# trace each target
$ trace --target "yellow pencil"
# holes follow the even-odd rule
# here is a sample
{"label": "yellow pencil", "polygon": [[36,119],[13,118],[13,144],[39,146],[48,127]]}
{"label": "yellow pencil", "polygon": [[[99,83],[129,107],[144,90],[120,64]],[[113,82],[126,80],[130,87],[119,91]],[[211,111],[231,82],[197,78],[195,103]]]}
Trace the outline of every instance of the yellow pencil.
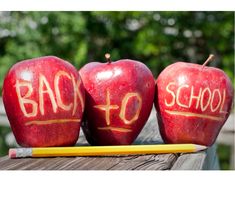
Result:
{"label": "yellow pencil", "polygon": [[197,152],[208,148],[205,146],[193,144],[163,144],[159,145],[131,145],[109,146],[86,146],[64,147],[57,147],[35,148],[15,148],[9,150],[9,158],[34,157],[54,157],[58,156],[62,157],[77,156],[104,156],[127,155],[150,154],[178,153],[193,152]]}

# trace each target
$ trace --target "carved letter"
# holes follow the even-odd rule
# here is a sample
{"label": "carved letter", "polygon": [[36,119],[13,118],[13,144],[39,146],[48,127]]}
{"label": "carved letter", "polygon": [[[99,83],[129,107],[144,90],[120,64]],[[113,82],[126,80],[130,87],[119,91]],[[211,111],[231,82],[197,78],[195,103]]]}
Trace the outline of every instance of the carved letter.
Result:
{"label": "carved letter", "polygon": [[202,89],[202,88],[199,89],[199,93],[198,96],[195,96],[194,93],[194,88],[192,85],[191,91],[189,105],[190,108],[192,104],[192,99],[196,99],[197,101],[196,106],[196,110],[198,108],[200,100]]}
{"label": "carved letter", "polygon": [[[57,112],[57,106],[53,92],[51,89],[49,84],[47,80],[44,75],[40,74],[39,79],[39,108],[42,115],[44,115],[44,94],[48,94],[50,98],[54,114],[55,113]],[[46,90],[44,90],[44,85],[46,88]]]}
{"label": "carved letter", "polygon": [[113,109],[117,109],[120,107],[117,105],[111,105],[110,100],[110,94],[109,90],[107,90],[106,95],[106,105],[95,105],[94,108],[97,108],[101,110],[105,111],[105,116],[106,124],[109,125],[110,125],[110,110]]}
{"label": "carved letter", "polygon": [[176,96],[176,102],[179,106],[187,108],[188,108],[190,107],[186,105],[181,103],[179,100],[179,97],[181,89],[185,87],[186,88],[188,88],[190,86],[186,84],[181,86],[180,86],[177,91]]}
{"label": "carved letter", "polygon": [[222,103],[220,107],[220,111],[218,112],[222,113],[226,113],[225,114],[228,112],[224,111],[223,112],[224,102],[225,104],[226,92],[224,88],[223,92],[223,96]]}
{"label": "carved letter", "polygon": [[[25,117],[33,117],[37,115],[38,104],[34,101],[30,99],[27,98],[32,94],[33,90],[32,85],[30,82],[19,82],[17,79],[16,84],[16,91],[20,106],[21,110],[23,113]],[[20,87],[24,87],[23,86],[27,87],[28,89],[27,93],[22,97],[21,95],[20,88]],[[24,104],[31,104],[32,106],[32,112],[30,113],[27,112],[25,108]]]}
{"label": "carved letter", "polygon": [[73,104],[71,103],[67,105],[64,104],[61,98],[61,96],[59,86],[59,81],[61,76],[64,76],[71,80],[71,78],[69,74],[67,72],[63,71],[60,71],[56,73],[54,81],[54,85],[55,91],[58,107],[62,108],[64,110],[69,111],[72,107]]}
{"label": "carved letter", "polygon": [[[137,120],[139,116],[140,111],[142,106],[142,99],[138,93],[127,93],[123,99],[122,102],[121,110],[119,116],[124,122],[126,124],[130,124]],[[138,110],[137,108],[135,115],[131,118],[133,119],[127,120],[125,116],[125,115],[127,104],[129,100],[132,97],[136,97],[139,103],[138,106]]]}
{"label": "carved letter", "polygon": [[174,82],[170,82],[166,87],[166,91],[170,93],[172,96],[173,97],[171,102],[169,103],[168,104],[165,98],[165,105],[169,107],[173,106],[175,103],[175,96],[174,92],[169,89],[169,86],[174,85],[176,84]]}
{"label": "carved letter", "polygon": [[[200,101],[201,109],[203,111],[205,111],[210,103],[211,97],[211,92],[209,88],[205,88],[202,92],[201,97],[201,101],[200,99],[201,103]],[[203,105],[204,95],[207,90],[209,94],[209,99],[208,97],[207,102],[205,106]]]}
{"label": "carved letter", "polygon": [[[215,89],[212,94],[210,106],[212,112],[214,112],[220,107],[221,101],[221,95],[219,89]],[[216,107],[214,109],[213,107],[213,103],[215,95],[216,91],[219,97],[219,101]]]}

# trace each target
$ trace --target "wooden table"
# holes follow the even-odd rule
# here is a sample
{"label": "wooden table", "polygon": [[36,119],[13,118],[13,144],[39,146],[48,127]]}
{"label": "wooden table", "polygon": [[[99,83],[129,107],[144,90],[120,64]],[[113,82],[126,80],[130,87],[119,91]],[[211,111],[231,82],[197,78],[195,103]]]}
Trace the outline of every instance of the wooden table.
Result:
{"label": "wooden table", "polygon": [[[203,170],[201,169],[209,170],[207,169],[215,170],[219,169],[217,156],[216,155],[216,147],[215,145],[205,151],[202,151],[197,153],[183,154],[157,154],[134,156],[129,156],[87,157],[71,157],[65,158],[61,157],[49,158],[30,158],[14,159],[10,159],[6,156],[0,158],[0,170]],[[155,111],[152,111],[149,120],[136,140],[133,144],[152,144],[163,143],[159,133],[156,119],[155,115]],[[81,133],[77,145],[87,145],[87,143],[83,133]]]}

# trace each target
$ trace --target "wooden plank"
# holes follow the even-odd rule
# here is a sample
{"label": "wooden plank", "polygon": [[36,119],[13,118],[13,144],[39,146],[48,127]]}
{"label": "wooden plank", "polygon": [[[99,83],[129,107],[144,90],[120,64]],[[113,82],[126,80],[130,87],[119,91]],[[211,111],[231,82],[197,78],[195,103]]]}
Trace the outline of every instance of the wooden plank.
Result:
{"label": "wooden plank", "polygon": [[[78,169],[85,170],[104,170],[116,164],[110,159],[109,162],[103,161],[105,160],[95,158],[87,157],[72,157],[64,158],[60,157],[56,157],[54,158],[30,158],[18,159],[4,160],[8,162],[1,162],[0,165],[0,169],[3,170],[80,170]],[[118,159],[119,158],[115,159],[114,158],[114,162]]]}
{"label": "wooden plank", "polygon": [[209,148],[205,151],[197,152],[199,153],[182,154],[179,156],[177,160],[172,167],[171,170],[219,170],[219,164],[218,159],[216,153],[216,145],[214,144],[213,146]]}
{"label": "wooden plank", "polygon": [[159,155],[149,155],[137,156],[133,156],[128,158],[123,159],[117,164],[108,170],[166,170],[170,169],[177,158],[177,155],[171,154],[161,154],[163,155],[157,154]]}
{"label": "wooden plank", "polygon": [[52,158],[35,158],[13,159],[8,159],[7,156],[1,158],[0,166],[0,170],[163,170],[170,169],[173,162],[177,159],[176,155],[170,154],[164,155],[152,155],[136,156],[114,157],[76,157],[64,158],[60,157]]}
{"label": "wooden plank", "polygon": [[171,170],[199,170],[203,167],[206,156],[206,152],[204,151],[197,153],[185,154],[181,154],[181,155],[176,161],[172,167]]}
{"label": "wooden plank", "polygon": [[[166,170],[171,169],[175,170],[182,169],[202,169],[206,156],[207,152],[199,152],[201,153],[189,154],[183,154],[178,158],[179,155],[175,154],[164,154],[132,156],[101,157],[74,157],[64,158],[60,157],[52,158],[34,158],[14,159],[10,159],[9,160],[7,156],[0,159],[0,170]],[[156,117],[156,112],[154,109],[151,114],[147,123],[138,137],[133,144],[157,144],[163,142],[159,133],[158,128]],[[88,144],[82,131],[81,132],[77,145],[88,145]]]}

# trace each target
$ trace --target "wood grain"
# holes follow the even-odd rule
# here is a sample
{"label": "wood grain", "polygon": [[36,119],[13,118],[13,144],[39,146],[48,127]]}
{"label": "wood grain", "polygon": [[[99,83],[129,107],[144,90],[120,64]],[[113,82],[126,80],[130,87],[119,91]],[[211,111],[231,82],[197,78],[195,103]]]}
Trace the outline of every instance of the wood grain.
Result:
{"label": "wood grain", "polygon": [[206,153],[203,151],[204,152],[195,153],[185,154],[181,154],[180,156],[176,161],[172,167],[171,170],[198,170],[202,169],[206,157]]}
{"label": "wood grain", "polygon": [[181,154],[177,159],[177,160],[172,167],[171,170],[219,170],[219,164],[218,159],[216,153],[216,145],[214,144],[213,146],[209,148],[205,151],[202,151],[197,153]]}
{"label": "wood grain", "polygon": [[177,156],[173,154],[163,154],[161,155],[148,155],[138,156],[134,156],[127,158],[122,159],[120,162],[108,170],[168,170],[170,169],[177,158]]}

